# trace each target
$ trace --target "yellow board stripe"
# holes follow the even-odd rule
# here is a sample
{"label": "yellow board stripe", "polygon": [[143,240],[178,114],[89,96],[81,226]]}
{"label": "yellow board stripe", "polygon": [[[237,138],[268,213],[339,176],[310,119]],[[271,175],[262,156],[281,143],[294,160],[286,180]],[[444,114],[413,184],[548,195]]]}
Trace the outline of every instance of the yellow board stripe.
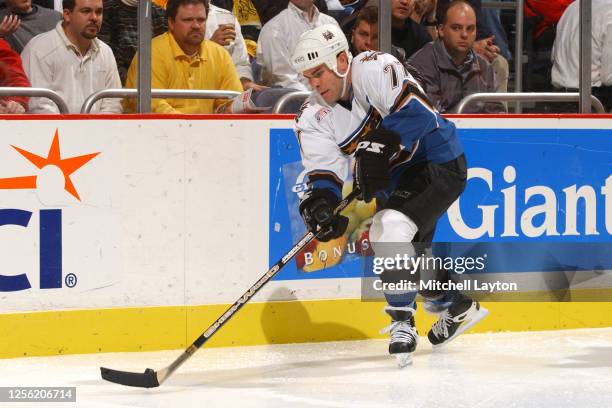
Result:
{"label": "yellow board stripe", "polygon": [[[162,307],[128,308],[0,314],[0,358],[103,352],[116,352],[173,349],[183,349],[189,344],[226,309],[229,305],[206,305],[193,307]],[[363,302],[358,299],[340,299],[336,300],[286,301],[248,304],[207,343],[206,347],[251,345],[382,338],[378,331],[390,322],[382,310],[384,304],[380,302]],[[490,315],[475,327],[471,332],[546,330],[612,326],[612,302],[490,302],[482,304],[490,310]],[[421,335],[425,335],[436,318],[425,314],[420,304],[417,313],[417,329]]]}

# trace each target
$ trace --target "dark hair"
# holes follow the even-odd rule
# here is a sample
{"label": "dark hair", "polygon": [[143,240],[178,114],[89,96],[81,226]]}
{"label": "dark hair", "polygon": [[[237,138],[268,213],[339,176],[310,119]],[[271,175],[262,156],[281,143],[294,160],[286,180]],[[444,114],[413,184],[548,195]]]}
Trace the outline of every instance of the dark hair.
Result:
{"label": "dark hair", "polygon": [[73,11],[75,6],[76,0],[62,0],[62,7],[63,9],[67,9],[71,11]]}
{"label": "dark hair", "polygon": [[353,30],[355,30],[361,21],[364,21],[369,24],[378,24],[378,6],[369,6],[362,9],[357,13],[354,24]]}
{"label": "dark hair", "polygon": [[459,4],[462,4],[467,6],[472,10],[474,11],[474,14],[476,14],[474,7],[467,1],[465,0],[452,0],[443,6],[440,14],[437,19],[438,19],[438,24],[446,24],[448,11],[451,8]]}
{"label": "dark hair", "polygon": [[169,0],[167,4],[166,11],[166,16],[169,20],[171,18],[175,20],[178,9],[181,5],[187,5],[191,4],[195,5],[199,4],[203,4],[205,8],[207,16],[209,12],[209,0]]}

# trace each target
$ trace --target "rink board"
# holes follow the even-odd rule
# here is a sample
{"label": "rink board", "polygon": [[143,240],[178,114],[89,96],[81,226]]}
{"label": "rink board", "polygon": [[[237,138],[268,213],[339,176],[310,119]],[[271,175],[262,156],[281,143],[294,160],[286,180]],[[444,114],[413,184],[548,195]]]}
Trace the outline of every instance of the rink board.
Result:
{"label": "rink board", "polygon": [[[113,117],[92,116],[1,121],[0,170],[0,319],[1,357],[106,351],[136,351],[184,347],[233,302],[291,245],[291,220],[274,218],[290,209],[277,160],[286,155],[295,158],[295,144],[290,132],[293,122],[289,116],[229,119],[221,117]],[[215,346],[352,339],[379,337],[378,329],[387,323],[379,302],[360,302],[360,283],[353,271],[324,270],[309,274],[299,272],[292,263],[210,342]],[[489,303],[492,314],[476,331],[526,330],[612,326],[611,303],[545,303]],[[565,146],[563,134],[573,138],[573,149],[581,149],[576,134],[598,135],[604,142],[583,147],[599,157],[603,166],[612,162],[607,131],[612,129],[611,118],[459,118],[453,118],[465,136],[480,129],[503,129],[511,139],[513,129],[522,128],[534,132],[561,129],[554,147]],[[590,184],[599,190],[595,224],[598,234],[587,233],[586,220],[577,226],[578,235],[568,234],[559,239],[609,241],[604,196],[599,194],[612,170],[610,165],[588,179],[569,180],[562,186]],[[454,231],[446,220],[438,229],[443,239],[451,239]],[[418,318],[419,330],[426,332],[432,318]],[[528,156],[530,143],[522,139],[514,149],[524,146]],[[503,219],[494,230],[494,238],[501,233]],[[467,213],[464,225],[476,225]],[[285,143],[278,139],[278,134],[289,135]],[[471,164],[481,158],[472,155]],[[524,170],[518,163],[517,174]]]}

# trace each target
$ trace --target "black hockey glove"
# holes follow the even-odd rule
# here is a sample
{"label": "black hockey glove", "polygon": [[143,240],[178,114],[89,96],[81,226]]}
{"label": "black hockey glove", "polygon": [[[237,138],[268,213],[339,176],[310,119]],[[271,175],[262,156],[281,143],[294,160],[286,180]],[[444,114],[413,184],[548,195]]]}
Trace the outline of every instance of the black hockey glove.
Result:
{"label": "black hockey glove", "polygon": [[390,182],[389,160],[400,150],[401,137],[398,133],[381,128],[370,131],[358,145],[354,155],[356,159],[353,175],[355,187],[360,189],[361,193],[358,199],[370,202],[374,197],[377,192],[387,188]]}
{"label": "black hockey glove", "polygon": [[300,204],[300,212],[309,231],[316,233],[319,226],[322,231],[317,238],[319,241],[326,242],[338,238],[343,235],[347,228],[349,222],[348,218],[338,214],[334,217],[333,212],[339,201],[334,193],[325,189],[315,189],[308,193],[308,195]]}

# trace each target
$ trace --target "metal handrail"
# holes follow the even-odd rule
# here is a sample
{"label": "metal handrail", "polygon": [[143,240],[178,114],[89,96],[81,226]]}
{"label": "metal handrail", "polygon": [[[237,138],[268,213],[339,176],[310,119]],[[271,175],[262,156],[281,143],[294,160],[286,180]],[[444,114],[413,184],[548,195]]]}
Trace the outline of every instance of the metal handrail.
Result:
{"label": "metal handrail", "polygon": [[[567,101],[578,102],[580,98],[580,94],[578,92],[574,93],[477,93],[466,96],[459,103],[456,113],[461,114],[466,107],[471,103],[478,101],[489,102],[516,101],[528,101],[551,102],[558,102]],[[605,109],[599,99],[591,94],[591,104],[597,113],[606,113]]]}
{"label": "metal handrail", "polygon": [[[240,95],[240,92],[223,90],[199,90],[177,89],[152,89],[151,94],[152,98],[168,98],[191,99],[231,99]],[[137,89],[129,88],[124,89],[106,89],[95,92],[86,98],[81,109],[81,113],[89,114],[93,106],[98,100],[106,98],[113,98],[136,97],[138,93]]]}
{"label": "metal handrail", "polygon": [[279,98],[275,104],[273,108],[272,113],[276,114],[281,113],[282,110],[288,102],[297,99],[304,99],[308,98],[311,94],[311,92],[305,91],[297,91],[288,93]]}
{"label": "metal handrail", "polygon": [[482,8],[501,9],[515,9],[518,3],[514,2],[498,1],[493,1],[491,2],[482,2]]}
{"label": "metal handrail", "polygon": [[0,96],[16,96],[39,97],[43,97],[47,98],[51,100],[55,103],[59,110],[60,114],[69,114],[69,109],[66,103],[60,95],[56,92],[49,89],[43,88],[19,87],[0,87]]}

